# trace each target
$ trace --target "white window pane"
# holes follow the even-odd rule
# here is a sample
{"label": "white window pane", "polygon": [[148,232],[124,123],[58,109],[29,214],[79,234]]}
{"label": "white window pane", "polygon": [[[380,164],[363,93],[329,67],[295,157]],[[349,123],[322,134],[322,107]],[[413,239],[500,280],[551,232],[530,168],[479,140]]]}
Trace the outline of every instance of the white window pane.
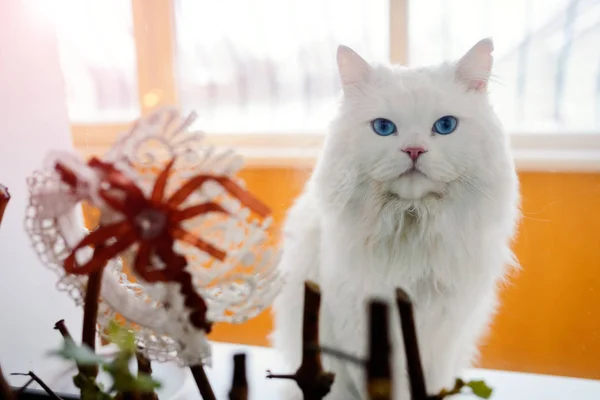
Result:
{"label": "white window pane", "polygon": [[72,123],[96,123],[125,122],[137,117],[140,111],[137,94],[137,78],[131,2],[124,0],[56,0],[52,2],[53,9],[47,9],[56,24],[61,62],[66,86],[68,111]]}
{"label": "white window pane", "polygon": [[409,57],[411,65],[426,64],[458,58],[480,39],[487,36],[493,36],[495,44],[495,62],[493,82],[490,86],[492,101],[509,130],[538,132],[559,131],[597,132],[600,127],[600,2],[592,0],[455,0],[451,2],[444,0],[411,0],[409,10]]}
{"label": "white window pane", "polygon": [[335,60],[337,44],[349,45],[369,59],[382,61],[389,59],[389,45],[388,2],[363,0],[257,0],[249,2],[226,0],[176,0],[176,68],[178,75],[179,97],[184,108],[196,110],[199,114],[198,124],[211,133],[248,133],[323,132],[331,118],[340,89]]}

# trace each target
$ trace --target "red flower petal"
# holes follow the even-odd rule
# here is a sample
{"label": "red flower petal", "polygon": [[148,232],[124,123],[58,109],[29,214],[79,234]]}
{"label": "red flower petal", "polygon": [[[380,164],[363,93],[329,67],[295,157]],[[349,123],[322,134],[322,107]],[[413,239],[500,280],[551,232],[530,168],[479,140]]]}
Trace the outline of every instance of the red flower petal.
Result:
{"label": "red flower petal", "polygon": [[201,187],[206,181],[212,180],[221,184],[229,193],[237,198],[246,206],[258,214],[264,217],[270,213],[270,209],[251,194],[226,176],[221,176],[219,177],[207,175],[198,175],[189,180],[168,199],[168,205],[172,207],[176,207],[186,200],[193,192]]}
{"label": "red flower petal", "polygon": [[[118,235],[118,241],[108,247],[103,247],[104,241],[94,241],[92,236],[94,232],[82,240],[78,246],[74,248],[70,255],[65,259],[64,266],[66,272],[79,275],[86,275],[97,271],[105,266],[107,262],[132,245],[137,240],[137,235],[133,230],[129,229],[124,235]],[[93,256],[87,263],[82,266],[77,263],[76,256],[77,251],[89,245],[95,245],[96,247]],[[107,227],[99,229],[111,228]]]}
{"label": "red flower petal", "polygon": [[212,202],[200,204],[199,205],[191,206],[185,209],[181,210],[174,211],[170,219],[172,223],[178,223],[185,220],[195,217],[199,215],[211,212],[218,212],[228,214],[228,213],[223,207],[216,203]]}
{"label": "red flower petal", "polygon": [[154,269],[150,261],[150,257],[152,253],[152,246],[146,242],[142,242],[139,247],[138,252],[136,256],[134,264],[134,268],[137,274],[143,279],[148,282],[168,281],[169,280],[167,276],[163,270]]}
{"label": "red flower petal", "polygon": [[201,239],[186,231],[179,227],[175,227],[177,228],[172,228],[171,233],[173,237],[177,239],[192,245],[200,250],[209,254],[213,257],[221,261],[225,260],[226,253]]}
{"label": "red flower petal", "polygon": [[175,159],[172,159],[161,172],[157,178],[154,185],[153,191],[151,197],[151,202],[162,202],[166,186],[170,171],[174,163]]}

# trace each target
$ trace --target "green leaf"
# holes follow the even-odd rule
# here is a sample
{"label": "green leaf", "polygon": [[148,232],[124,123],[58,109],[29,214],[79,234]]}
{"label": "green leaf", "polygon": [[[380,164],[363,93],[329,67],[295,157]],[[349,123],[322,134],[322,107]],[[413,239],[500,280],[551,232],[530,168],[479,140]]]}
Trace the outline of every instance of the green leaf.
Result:
{"label": "green leaf", "polygon": [[492,396],[493,389],[488,386],[487,385],[484,381],[480,380],[478,381],[470,381],[466,383],[466,386],[470,387],[473,392],[473,394],[480,398],[487,399],[488,399]]}
{"label": "green leaf", "polygon": [[86,376],[80,373],[78,375],[74,376],[73,381],[76,387],[80,388],[81,398],[83,399],[106,400],[112,400],[111,396],[103,391],[101,385],[92,378]]}
{"label": "green leaf", "polygon": [[52,351],[48,354],[53,355],[57,355],[63,358],[74,361],[80,365],[100,365],[106,362],[103,358],[94,353],[95,352],[85,345],[79,346],[71,339],[64,339],[63,346],[60,350]]}
{"label": "green leaf", "polygon": [[135,336],[134,332],[121,326],[119,323],[114,320],[110,320],[108,328],[108,336],[110,341],[118,346],[120,350],[130,352],[133,354],[136,351]]}
{"label": "green leaf", "polygon": [[111,377],[113,381],[113,385],[110,391],[125,392],[151,392],[156,388],[160,387],[160,383],[152,379],[149,375],[139,374],[139,376],[133,376],[129,368],[129,361],[131,357],[131,353],[122,350],[113,361],[104,365],[103,368]]}
{"label": "green leaf", "polygon": [[150,375],[144,374],[139,374],[135,380],[134,385],[137,390],[141,392],[151,392],[161,387],[161,383],[153,379]]}

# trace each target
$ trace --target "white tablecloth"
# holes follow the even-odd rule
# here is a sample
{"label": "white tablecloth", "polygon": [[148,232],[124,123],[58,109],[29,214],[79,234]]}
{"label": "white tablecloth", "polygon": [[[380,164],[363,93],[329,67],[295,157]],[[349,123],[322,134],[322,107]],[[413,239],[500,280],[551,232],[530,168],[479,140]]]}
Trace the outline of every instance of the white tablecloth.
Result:
{"label": "white tablecloth", "polygon": [[[480,369],[471,369],[464,374],[463,379],[482,379],[495,390],[491,400],[600,400],[600,381]],[[275,351],[269,348],[221,343],[213,343],[213,366],[205,368],[218,400],[227,400],[232,376],[232,356],[237,352],[247,353],[247,370],[250,389],[250,400],[286,400],[277,398],[277,384],[282,381],[265,379],[266,370],[270,369],[275,373],[292,373],[281,369]],[[161,400],[199,400],[200,396],[189,369],[181,369],[172,363],[163,364],[153,363],[154,378],[163,382],[163,388],[158,391]],[[69,363],[66,369],[56,365],[49,370],[34,369],[54,390],[69,393],[77,393],[71,378],[76,372],[76,367]],[[473,395],[454,396],[452,400],[477,400]],[[106,377],[101,375],[99,380],[104,381]],[[132,369],[136,362],[132,360]]]}
{"label": "white tablecloth", "polygon": [[[600,381],[520,373],[478,369],[471,369],[465,374],[464,378],[471,379],[484,379],[486,383],[494,388],[493,400],[600,400]],[[265,379],[265,371],[269,369],[279,373],[285,373],[293,371],[281,371],[278,367],[275,352],[268,348],[218,343],[214,343],[213,351],[214,359],[212,368],[206,368],[207,374],[215,391],[218,400],[228,399],[227,394],[231,384],[232,368],[232,355],[238,352],[243,352],[247,354],[247,362],[248,378],[250,389],[250,400],[278,400],[274,391],[277,382]],[[183,387],[173,400],[189,400],[200,399],[195,384],[188,370],[188,376]],[[475,400],[475,396],[456,396],[451,399],[468,399]]]}

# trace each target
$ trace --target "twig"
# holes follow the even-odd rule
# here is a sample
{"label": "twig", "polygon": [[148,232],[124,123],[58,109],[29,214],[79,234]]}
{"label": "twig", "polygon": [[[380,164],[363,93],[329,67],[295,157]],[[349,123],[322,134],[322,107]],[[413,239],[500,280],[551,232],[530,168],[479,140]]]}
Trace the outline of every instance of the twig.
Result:
{"label": "twig", "polygon": [[[138,377],[141,373],[150,377],[152,374],[152,369],[150,360],[143,355],[140,348],[138,346],[138,351],[136,351],[136,357],[138,368]],[[145,392],[140,394],[140,400],[158,400],[157,394],[153,391],[151,392]]]}
{"label": "twig", "polygon": [[[63,318],[55,323],[54,329],[59,331],[61,335],[65,341],[70,341],[74,342],[72,337],[68,329],[64,320]],[[76,363],[78,372],[78,376],[82,376],[85,375],[85,367],[80,365],[79,363]]]}
{"label": "twig", "polygon": [[5,210],[11,197],[8,191],[8,188],[0,184],[0,224],[1,224]]}
{"label": "twig", "polygon": [[67,340],[73,340],[71,335],[67,327],[63,318],[55,323],[54,329],[59,331],[63,338]]}
{"label": "twig", "polygon": [[138,351],[136,351],[136,358],[138,366],[138,375],[141,373],[150,376],[152,373],[152,369],[150,360],[144,356],[144,354],[140,351],[143,349],[138,348]]}
{"label": "twig", "polygon": [[202,365],[197,365],[193,366],[190,366],[190,369],[203,400],[216,400],[214,393],[207,376]]}
{"label": "twig", "polygon": [[115,400],[141,400],[141,398],[139,394],[134,392],[120,392],[122,393],[117,393],[114,399]]}
{"label": "twig", "polygon": [[[11,375],[18,376],[28,376],[33,380],[40,385],[49,396],[51,398],[55,400],[63,400],[63,399],[54,393],[36,374],[31,371],[27,372],[29,373],[11,373]],[[25,385],[29,385],[30,381]]]}
{"label": "twig", "polygon": [[319,343],[319,317],[321,296],[319,286],[315,283],[311,281],[306,281],[304,295],[303,332],[303,355],[301,365],[294,375],[279,375],[268,373],[267,378],[291,379],[296,381],[303,394],[304,400],[321,400],[330,392],[334,379],[334,374],[323,371],[320,353],[318,349]]}
{"label": "twig", "polygon": [[10,400],[14,400],[15,398],[14,394],[13,394],[11,386],[8,383],[2,371],[2,369],[0,366],[0,398]]}
{"label": "twig", "polygon": [[231,389],[229,393],[229,400],[248,400],[248,385],[246,373],[246,354],[236,354],[233,356],[234,368]]}
{"label": "twig", "polygon": [[[95,351],[96,339],[96,331],[98,308],[99,298],[104,267],[102,267],[97,271],[89,274],[88,279],[85,297],[84,308],[84,313],[82,335],[82,344],[86,345],[93,351]],[[82,367],[82,371],[88,378],[95,378],[98,372],[98,368],[95,364],[91,366]],[[96,246],[92,257],[96,257],[103,248],[103,246]]]}
{"label": "twig", "polygon": [[297,381],[297,376],[294,374],[274,374],[269,370],[267,370],[266,373],[267,373],[266,378],[269,379],[284,379]]}
{"label": "twig", "polygon": [[376,300],[370,301],[369,312],[369,358],[367,362],[367,389],[370,400],[391,400],[393,395],[392,384],[390,354],[390,347],[388,329],[388,307],[386,303]]}
{"label": "twig", "polygon": [[412,400],[424,400],[428,399],[422,366],[420,357],[414,317],[413,306],[408,294],[403,290],[399,288],[396,291],[396,300],[401,322],[407,365]]}
{"label": "twig", "polygon": [[98,300],[100,292],[103,269],[89,275],[86,291],[84,311],[84,315],[82,335],[82,344],[87,345],[90,349],[95,351],[96,337],[96,328],[98,309]]}
{"label": "twig", "polygon": [[24,385],[20,387],[16,394],[17,398],[18,399],[19,399],[21,395],[30,385],[30,384],[34,382],[34,378],[30,378]]}
{"label": "twig", "polygon": [[444,389],[438,394],[427,397],[427,400],[441,400],[449,396],[454,396],[452,395],[460,394],[462,390],[466,385],[464,381],[460,379],[456,379],[454,387],[450,390]]}
{"label": "twig", "polygon": [[361,358],[344,352],[336,349],[325,346],[310,346],[309,349],[310,351],[315,350],[319,352],[323,355],[329,356],[349,362],[353,363],[360,366],[366,366],[367,361]]}

